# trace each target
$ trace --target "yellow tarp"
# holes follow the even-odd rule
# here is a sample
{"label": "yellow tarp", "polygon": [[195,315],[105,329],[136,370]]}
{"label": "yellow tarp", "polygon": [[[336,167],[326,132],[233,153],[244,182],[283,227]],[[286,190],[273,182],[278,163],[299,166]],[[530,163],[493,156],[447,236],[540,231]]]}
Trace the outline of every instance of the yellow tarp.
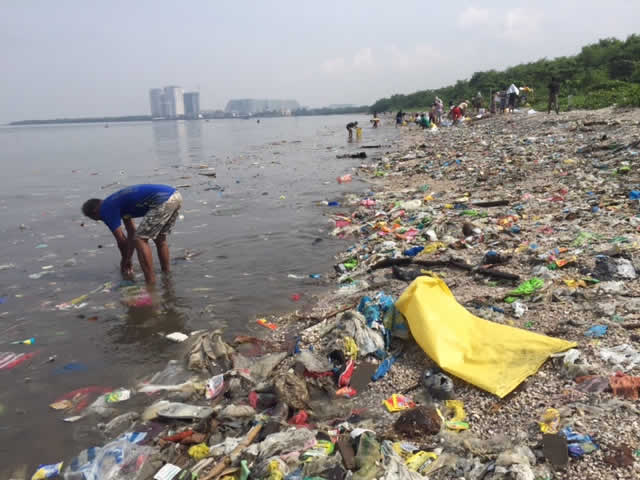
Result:
{"label": "yellow tarp", "polygon": [[407,319],[412,335],[427,355],[445,371],[502,398],[512,391],[523,381],[538,370],[550,355],[575,347],[576,343],[554,338],[485,320],[473,315],[457,302],[445,283],[440,279],[423,276],[414,280],[396,303],[396,307]]}

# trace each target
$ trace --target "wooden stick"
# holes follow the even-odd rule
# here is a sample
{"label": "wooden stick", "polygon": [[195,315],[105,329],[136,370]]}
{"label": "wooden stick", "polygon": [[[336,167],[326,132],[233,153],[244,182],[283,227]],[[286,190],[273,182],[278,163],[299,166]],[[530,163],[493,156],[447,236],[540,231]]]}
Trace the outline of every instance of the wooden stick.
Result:
{"label": "wooden stick", "polygon": [[475,207],[491,207],[504,206],[508,206],[510,202],[509,200],[496,200],[494,201],[472,202],[471,205]]}
{"label": "wooden stick", "polygon": [[236,448],[232,451],[230,455],[227,455],[215,465],[213,469],[205,476],[200,478],[202,480],[212,480],[222,473],[232,462],[232,458],[240,453],[252,443],[261,431],[263,424],[258,422],[247,434],[244,440],[240,442]]}

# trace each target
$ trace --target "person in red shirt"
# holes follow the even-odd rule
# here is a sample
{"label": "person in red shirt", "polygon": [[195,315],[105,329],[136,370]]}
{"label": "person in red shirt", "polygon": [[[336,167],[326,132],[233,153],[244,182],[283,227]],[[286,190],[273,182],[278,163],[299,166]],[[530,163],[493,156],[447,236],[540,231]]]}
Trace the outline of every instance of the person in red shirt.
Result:
{"label": "person in red shirt", "polygon": [[452,115],[452,120],[454,123],[462,118],[462,111],[460,107],[459,106],[455,106],[451,111]]}

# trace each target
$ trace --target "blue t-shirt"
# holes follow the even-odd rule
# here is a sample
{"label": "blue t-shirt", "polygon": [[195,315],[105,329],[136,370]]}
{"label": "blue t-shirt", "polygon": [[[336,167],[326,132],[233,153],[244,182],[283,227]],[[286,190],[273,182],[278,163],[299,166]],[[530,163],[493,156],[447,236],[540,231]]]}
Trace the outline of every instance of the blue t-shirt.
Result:
{"label": "blue t-shirt", "polygon": [[104,200],[100,208],[100,216],[102,220],[109,228],[113,233],[121,224],[121,219],[127,217],[135,218],[142,217],[151,209],[167,201],[171,195],[175,192],[175,188],[167,185],[142,184],[128,187],[113,193]]}

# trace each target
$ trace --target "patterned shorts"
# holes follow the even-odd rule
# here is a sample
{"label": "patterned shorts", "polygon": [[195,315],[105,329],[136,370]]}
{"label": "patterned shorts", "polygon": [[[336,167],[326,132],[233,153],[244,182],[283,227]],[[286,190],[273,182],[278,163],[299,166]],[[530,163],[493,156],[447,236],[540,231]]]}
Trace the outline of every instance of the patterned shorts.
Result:
{"label": "patterned shorts", "polygon": [[161,235],[166,235],[170,233],[177,219],[182,203],[182,197],[180,193],[176,191],[163,203],[149,210],[142,220],[136,232],[136,236],[145,239],[155,239]]}

